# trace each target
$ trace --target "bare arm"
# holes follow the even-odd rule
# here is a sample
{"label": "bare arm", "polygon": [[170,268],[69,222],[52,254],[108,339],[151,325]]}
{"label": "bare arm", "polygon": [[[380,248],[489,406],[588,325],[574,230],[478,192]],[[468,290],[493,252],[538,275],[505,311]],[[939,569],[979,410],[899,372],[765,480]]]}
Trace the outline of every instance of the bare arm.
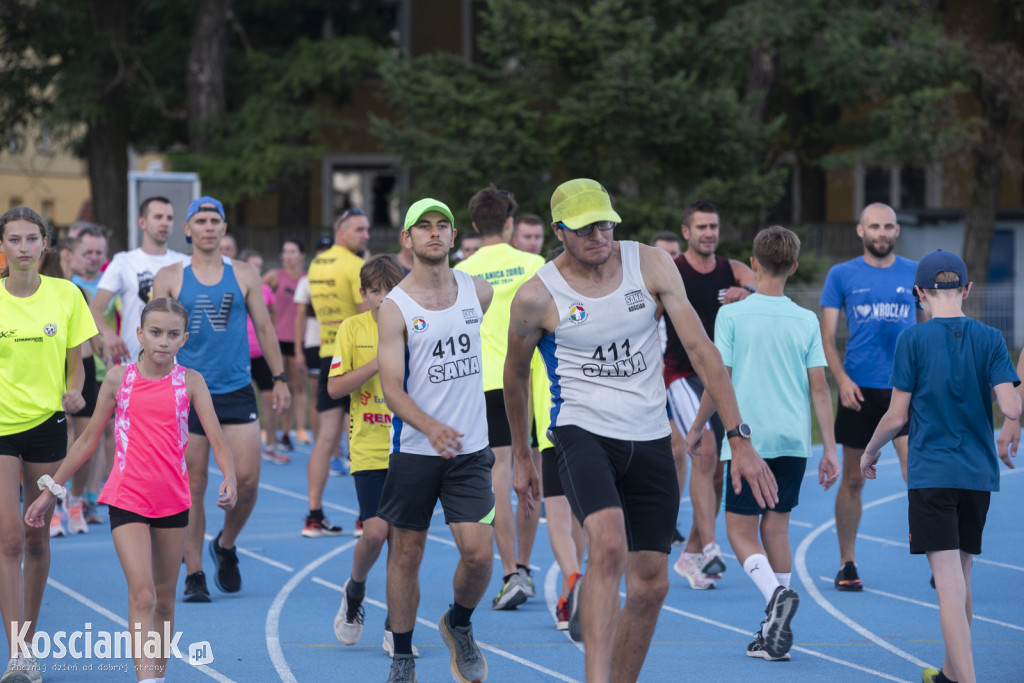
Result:
{"label": "bare arm", "polygon": [[[1014,419],[1005,418],[997,440],[997,450],[999,457],[1012,468],[1010,457],[1016,456],[1021,434],[1021,426],[1018,418]],[[1018,359],[1017,372],[1019,376],[1024,375],[1024,352]],[[1015,388],[1019,396],[1024,396],[1024,383]]]}
{"label": "bare arm", "polygon": [[378,359],[374,359],[361,366],[343,374],[329,377],[327,386],[329,395],[335,399],[354,393],[366,382],[378,373],[379,368]]}
{"label": "bare arm", "polygon": [[493,297],[493,287],[485,280],[478,277],[474,277],[474,284],[476,289],[476,293],[482,308],[482,313],[486,313]]}
{"label": "bare arm", "polygon": [[[242,262],[234,261],[236,277],[243,289],[247,310],[253,322],[254,329],[264,357],[273,375],[278,375],[284,372],[284,365],[274,327],[262,293],[262,283],[254,267],[242,267]],[[280,416],[290,405],[291,398],[286,382],[274,381],[272,395],[272,409]]]}
{"label": "bare arm", "polygon": [[82,394],[85,378],[85,372],[82,357],[82,345],[67,349],[66,356],[66,390],[62,397],[62,405],[66,413],[75,413],[85,407],[85,401]]}
{"label": "bare arm", "polygon": [[262,282],[266,284],[272,288],[276,292],[278,280],[278,270],[274,269],[267,272],[262,278]]}
{"label": "bare arm", "polygon": [[422,410],[404,390],[406,327],[399,308],[393,301],[385,300],[378,311],[378,360],[380,379],[386,402],[391,411],[403,421],[427,436],[431,444],[443,458],[454,458],[462,448],[460,439],[464,434],[442,423]]}
{"label": "bare arm", "polygon": [[722,301],[723,305],[736,302],[744,299],[751,294],[750,290],[745,287],[755,285],[755,279],[752,270],[748,266],[741,262],[736,260],[730,260],[730,264],[733,275],[738,285],[727,288]]}
{"label": "bare arm", "polygon": [[822,307],[820,327],[822,343],[829,369],[836,381],[839,389],[839,400],[844,407],[856,411],[860,411],[860,405],[864,400],[861,390],[852,380],[845,371],[836,343],[836,335],[840,310],[832,307]]}
{"label": "bare arm", "polygon": [[183,271],[183,267],[181,263],[177,263],[163,267],[159,270],[155,276],[151,291],[150,300],[163,297],[177,298],[182,286]]}
{"label": "bare arm", "polygon": [[840,472],[838,463],[836,443],[834,433],[833,408],[830,393],[824,368],[820,367],[808,368],[808,374],[812,404],[824,443],[824,450],[818,467],[819,483],[827,491],[837,480]]}
{"label": "bare arm", "polygon": [[906,423],[909,417],[910,393],[893,387],[889,408],[879,423],[862,456],[861,463],[861,471],[867,479],[875,479],[877,475],[875,465],[880,456],[881,447],[893,439]]}
{"label": "bare arm", "polygon": [[201,374],[189,368],[186,372],[186,385],[191,405],[195,411],[206,434],[218,466],[224,478],[219,488],[218,497],[218,506],[227,510],[234,506],[237,498],[236,483],[232,452],[225,439],[206,384]]}
{"label": "bare arm", "polygon": [[307,319],[307,303],[296,302],[295,333],[294,340],[295,354],[294,356],[297,370],[302,373],[307,371],[304,350],[305,327]]}

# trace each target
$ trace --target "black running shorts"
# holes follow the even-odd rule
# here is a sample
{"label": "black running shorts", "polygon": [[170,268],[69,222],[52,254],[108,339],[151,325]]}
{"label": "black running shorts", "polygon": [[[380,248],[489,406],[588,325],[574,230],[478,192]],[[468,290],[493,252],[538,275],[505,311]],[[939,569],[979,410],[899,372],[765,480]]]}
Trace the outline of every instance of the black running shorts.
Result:
{"label": "black running shorts", "polygon": [[[887,412],[891,399],[892,389],[883,389],[861,388],[864,400],[859,411],[855,411],[845,407],[840,401],[837,411],[834,428],[834,432],[837,443],[853,449],[865,449],[882,417]],[[906,423],[895,438],[909,435],[909,419]]]}
{"label": "black running shorts", "polygon": [[79,411],[70,416],[80,418],[91,418],[96,406],[98,395],[98,386],[95,374],[95,359],[92,355],[83,359],[83,365],[85,373],[83,388],[81,393],[85,401],[85,406]]}
{"label": "black running shorts", "polygon": [[505,408],[503,389],[495,389],[485,392],[486,411],[488,427],[489,444],[491,448],[507,447],[511,445],[511,431]]}
{"label": "black running shorts", "polygon": [[375,470],[362,470],[352,473],[353,481],[355,486],[359,508],[359,518],[364,521],[377,516],[384,484],[387,474],[387,469],[379,469]]}
{"label": "black running shorts", "polygon": [[446,459],[440,457],[395,452],[391,454],[377,515],[393,526],[404,529],[425,530],[429,528],[435,504],[440,499],[447,524],[466,522],[493,524],[494,510],[494,496],[491,477],[494,455],[489,447],[483,450]]}
{"label": "black running shorts", "polygon": [[[240,389],[224,394],[212,394],[211,396],[218,421],[221,425],[232,424],[245,424],[256,421],[258,417],[258,412],[255,395],[251,384]],[[205,436],[205,433],[193,406],[189,413],[188,424],[190,433]]]}
{"label": "black running shorts", "polygon": [[132,523],[140,523],[148,525],[150,528],[159,529],[186,528],[188,524],[189,514],[189,509],[172,515],[156,518],[148,517],[110,505],[108,505],[108,513],[110,525],[112,531],[122,525]]}
{"label": "black running shorts", "polygon": [[67,450],[67,437],[68,433],[67,418],[64,412],[58,411],[37,426],[25,431],[0,437],[0,455],[20,456],[24,462],[39,463],[47,463],[60,461],[65,457]]}
{"label": "black running shorts", "polygon": [[[790,512],[799,504],[799,493],[807,463],[807,458],[791,456],[765,459],[778,484],[778,502],[772,511],[782,513]],[[745,515],[760,515],[766,512],[766,508],[761,508],[754,497],[751,488],[746,480],[742,480],[742,489],[739,495],[735,494],[731,478],[731,459],[727,464],[725,475],[725,508],[727,512]]]}
{"label": "black running shorts", "polygon": [[982,550],[982,537],[990,502],[990,492],[973,490],[946,488],[926,488],[908,490],[908,511],[910,552],[915,555],[934,551],[957,550],[974,555],[980,554]]}
{"label": "black running shorts", "polygon": [[348,412],[350,408],[350,395],[347,394],[337,399],[331,397],[328,391],[328,384],[330,367],[332,359],[331,357],[320,358],[316,400],[316,409],[319,414],[335,408],[341,408],[343,412]]}
{"label": "black running shorts", "polygon": [[564,496],[565,494],[560,478],[558,457],[555,448],[549,448],[541,451],[542,465],[542,485],[544,498],[559,496]]}
{"label": "black running shorts", "polygon": [[669,436],[650,441],[628,441],[595,435],[577,426],[553,427],[550,432],[558,457],[560,479],[571,508],[581,523],[592,513],[611,507],[621,508],[625,518],[627,543],[629,551],[657,551],[669,554],[679,508],[679,492]]}

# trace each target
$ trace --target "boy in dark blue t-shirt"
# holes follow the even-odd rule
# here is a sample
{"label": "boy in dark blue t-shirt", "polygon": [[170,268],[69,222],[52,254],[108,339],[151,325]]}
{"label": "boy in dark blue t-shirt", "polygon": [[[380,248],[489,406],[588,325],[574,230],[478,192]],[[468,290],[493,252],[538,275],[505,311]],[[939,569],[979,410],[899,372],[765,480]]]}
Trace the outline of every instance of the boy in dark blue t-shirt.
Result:
{"label": "boy in dark blue t-shirt", "polygon": [[946,651],[942,670],[926,669],[922,678],[926,683],[975,682],[970,629],[971,612],[970,577],[973,555],[980,554],[982,534],[992,492],[999,489],[998,462],[993,438],[991,393],[993,388],[1000,410],[1009,419],[1018,419],[1022,402],[1013,387],[1020,383],[1000,332],[965,316],[961,306],[970,289],[965,263],[957,255],[939,250],[926,255],[917,265],[914,290],[931,319],[904,331],[898,338],[891,381],[894,389],[889,409],[880,422],[863,455],[861,467],[866,478],[875,479],[880,448],[910,419],[908,470],[908,510],[911,554],[926,554],[933,573],[940,604],[940,619]]}

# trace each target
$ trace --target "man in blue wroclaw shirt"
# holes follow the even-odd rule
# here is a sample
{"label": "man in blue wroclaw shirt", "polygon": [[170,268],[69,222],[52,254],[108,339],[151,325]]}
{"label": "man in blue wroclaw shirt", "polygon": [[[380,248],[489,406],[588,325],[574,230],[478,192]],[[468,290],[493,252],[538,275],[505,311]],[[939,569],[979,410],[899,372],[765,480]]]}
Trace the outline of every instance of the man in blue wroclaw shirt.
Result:
{"label": "man in blue wroclaw shirt", "polygon": [[[842,445],[842,476],[835,503],[836,530],[839,541],[841,569],[835,580],[836,589],[842,591],[861,591],[863,586],[857,572],[854,547],[862,510],[861,493],[865,480],[860,470],[860,458],[878,423],[888,409],[892,388],[889,383],[897,337],[917,320],[913,288],[916,263],[892,252],[900,230],[893,208],[876,202],[864,208],[856,229],[865,249],[862,256],[834,267],[828,273],[821,297],[821,335],[828,366],[839,387],[839,403],[835,423],[836,442]],[[845,313],[849,332],[845,360],[841,358],[835,342],[840,310]],[[907,431],[905,427],[893,441],[900,459],[903,477],[906,481]]]}

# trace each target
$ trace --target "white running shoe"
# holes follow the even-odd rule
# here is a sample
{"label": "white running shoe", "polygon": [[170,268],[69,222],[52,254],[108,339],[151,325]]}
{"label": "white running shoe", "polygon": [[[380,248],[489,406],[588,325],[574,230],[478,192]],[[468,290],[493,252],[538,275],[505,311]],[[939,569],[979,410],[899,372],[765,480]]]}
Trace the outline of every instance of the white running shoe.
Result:
{"label": "white running shoe", "polygon": [[718,575],[725,571],[726,568],[720,547],[716,542],[711,542],[704,547],[701,559],[700,571],[704,574],[709,575]]}
{"label": "white running shoe", "polygon": [[68,522],[68,531],[72,534],[83,534],[88,533],[88,524],[85,518],[84,511],[84,506],[82,502],[78,502],[67,506]]}
{"label": "white running shoe", "polygon": [[687,580],[691,588],[695,590],[704,590],[713,589],[717,586],[714,581],[703,573],[698,568],[696,560],[683,551],[674,565],[674,571]]}
{"label": "white running shoe", "polygon": [[58,507],[58,509],[54,511],[50,524],[49,533],[50,538],[61,537],[65,537],[67,533],[63,525],[61,518],[61,514]]}
{"label": "white running shoe", "polygon": [[347,646],[355,645],[360,639],[363,627],[365,613],[361,603],[354,606],[349,604],[348,591],[350,580],[348,578],[343,586],[341,602],[337,613],[334,619],[334,632],[339,642]]}

